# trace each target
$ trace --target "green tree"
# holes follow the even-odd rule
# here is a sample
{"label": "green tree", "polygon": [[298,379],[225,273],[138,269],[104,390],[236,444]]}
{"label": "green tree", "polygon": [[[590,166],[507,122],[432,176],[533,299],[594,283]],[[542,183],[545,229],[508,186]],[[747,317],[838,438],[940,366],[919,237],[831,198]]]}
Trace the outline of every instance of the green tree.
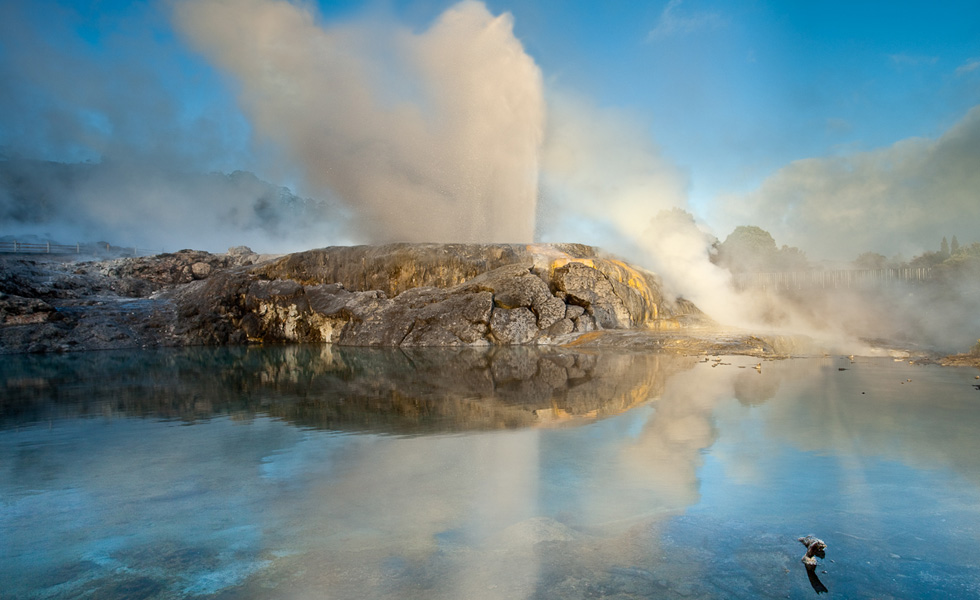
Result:
{"label": "green tree", "polygon": [[942,239],[940,249],[940,254],[946,257],[950,256],[950,250],[949,243],[945,235]]}
{"label": "green tree", "polygon": [[940,252],[924,252],[924,253],[915,257],[909,262],[909,266],[913,268],[929,268],[941,264],[947,257]]}
{"label": "green tree", "polygon": [[769,270],[770,266],[777,251],[776,243],[770,233],[756,226],[738,226],[718,247],[718,263],[733,272],[756,272]]}
{"label": "green tree", "polygon": [[886,256],[873,252],[865,252],[858,256],[853,262],[854,266],[860,269],[884,269],[888,262]]}
{"label": "green tree", "polygon": [[950,250],[951,254],[954,255],[958,253],[960,249],[960,245],[956,236],[954,234],[951,239]]}
{"label": "green tree", "polygon": [[776,254],[774,264],[776,270],[785,271],[797,271],[809,269],[809,264],[805,253],[797,247],[791,247],[784,244]]}
{"label": "green tree", "polygon": [[756,226],[739,226],[720,244],[716,245],[717,252],[712,259],[715,263],[725,267],[734,272],[755,272],[801,270],[809,268],[805,253],[798,248],[784,245],[779,249],[770,233]]}

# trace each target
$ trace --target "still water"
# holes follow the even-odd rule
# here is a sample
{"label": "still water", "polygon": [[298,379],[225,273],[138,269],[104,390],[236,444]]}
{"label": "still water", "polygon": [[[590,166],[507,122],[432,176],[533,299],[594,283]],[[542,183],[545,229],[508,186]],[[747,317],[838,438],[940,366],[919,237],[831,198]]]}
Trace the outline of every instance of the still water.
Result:
{"label": "still water", "polygon": [[[843,598],[980,598],[980,392],[974,369],[911,365],[904,361],[839,357],[766,361],[741,357],[680,357],[646,353],[578,352],[566,349],[387,350],[300,347],[197,349],[2,357],[0,388],[0,598],[550,599],[607,598],[807,598],[824,591]],[[813,574],[800,561],[805,549],[796,539],[811,533],[829,545]]]}

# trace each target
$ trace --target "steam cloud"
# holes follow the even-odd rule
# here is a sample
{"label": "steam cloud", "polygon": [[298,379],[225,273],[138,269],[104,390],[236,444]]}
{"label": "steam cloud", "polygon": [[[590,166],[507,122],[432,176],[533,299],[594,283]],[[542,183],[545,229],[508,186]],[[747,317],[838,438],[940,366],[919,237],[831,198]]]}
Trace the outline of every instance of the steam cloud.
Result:
{"label": "steam cloud", "polygon": [[177,4],[175,21],[191,42],[220,67],[235,76],[241,85],[240,101],[258,134],[276,142],[303,171],[309,184],[334,193],[356,210],[356,225],[372,241],[532,242],[537,188],[537,158],[543,130],[544,110],[540,71],[513,34],[510,14],[493,17],[482,3],[467,0],[446,11],[430,29],[418,35],[396,25],[368,24],[320,27],[311,13],[287,2],[267,0],[208,0]]}
{"label": "steam cloud", "polygon": [[686,297],[716,319],[725,322],[744,321],[744,315],[730,286],[728,272],[711,263],[708,251],[714,238],[688,214],[687,190],[689,183],[686,173],[663,155],[641,126],[642,120],[624,111],[597,107],[584,99],[557,89],[549,96],[548,129],[542,153],[541,175],[542,209],[539,214],[539,237],[544,241],[562,242],[571,239],[596,245],[625,257],[654,271],[662,277],[669,293]]}
{"label": "steam cloud", "polygon": [[246,172],[199,174],[180,173],[160,165],[109,161],[97,164],[68,164],[26,160],[0,161],[0,224],[16,224],[16,237],[23,241],[48,241],[59,243],[107,241],[114,245],[154,252],[190,248],[220,251],[246,242],[261,251],[271,247],[283,251],[298,251],[321,245],[324,237],[350,243],[341,226],[348,218],[343,207],[323,201],[297,197],[286,188],[269,184]]}
{"label": "steam cloud", "polygon": [[828,258],[851,260],[866,251],[913,256],[925,250],[935,250],[941,237],[956,235],[962,240],[976,240],[973,225],[980,221],[980,169],[980,106],[975,106],[959,122],[937,139],[909,138],[882,149],[842,157],[799,160],[786,166],[765,180],[758,190],[743,197],[728,197],[722,202],[728,221],[734,225],[755,224],[769,231],[776,238]]}

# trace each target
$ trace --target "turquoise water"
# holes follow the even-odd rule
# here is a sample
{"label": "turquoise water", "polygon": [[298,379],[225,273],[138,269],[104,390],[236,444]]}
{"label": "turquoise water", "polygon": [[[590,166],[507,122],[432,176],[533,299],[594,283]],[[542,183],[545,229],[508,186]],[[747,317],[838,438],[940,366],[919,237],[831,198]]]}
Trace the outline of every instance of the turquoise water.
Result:
{"label": "turquoise water", "polygon": [[[194,349],[4,357],[0,393],[0,598],[805,598],[822,591],[845,598],[980,598],[980,573],[974,550],[980,540],[980,397],[978,370],[914,365],[890,359],[833,358],[763,361],[741,357],[674,357],[653,354],[524,349],[401,351],[300,346],[240,349]],[[813,533],[828,544],[826,555],[808,577],[797,537]]]}

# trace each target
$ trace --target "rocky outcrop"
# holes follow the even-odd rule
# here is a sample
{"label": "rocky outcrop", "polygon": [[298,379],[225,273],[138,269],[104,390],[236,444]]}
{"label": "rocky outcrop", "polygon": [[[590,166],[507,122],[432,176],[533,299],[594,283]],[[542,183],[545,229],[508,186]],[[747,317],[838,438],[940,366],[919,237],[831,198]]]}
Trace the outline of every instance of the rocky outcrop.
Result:
{"label": "rocky outcrop", "polygon": [[323,342],[352,346],[474,346],[566,343],[586,332],[611,329],[677,330],[686,320],[702,320],[700,312],[691,304],[663,297],[657,276],[583,245],[533,245],[397,244],[390,245],[323,248],[265,260],[242,247],[221,256],[190,250],[156,256],[91,263],[62,264],[7,261],[0,294],[0,346],[4,351],[63,350],[86,346],[85,336],[106,341],[93,347],[168,345],[212,345],[281,342]]}
{"label": "rocky outcrop", "polygon": [[163,288],[205,279],[214,273],[238,266],[251,265],[260,257],[245,246],[230,248],[228,254],[212,254],[204,251],[186,250],[147,257],[124,258],[98,263],[97,271],[114,281],[113,289],[121,295],[140,297],[146,297]]}
{"label": "rocky outcrop", "polygon": [[228,254],[218,255],[189,250],[149,257],[125,258],[101,261],[72,261],[56,255],[8,255],[0,257],[0,353],[89,350],[166,345],[183,345],[185,341],[174,335],[175,313],[172,303],[162,298],[149,298],[153,293],[191,281],[207,267],[208,275],[237,266],[250,265],[260,257],[246,248],[232,248]]}
{"label": "rocky outcrop", "polygon": [[255,267],[227,270],[207,279],[176,288],[168,297],[176,304],[179,317],[177,335],[205,344],[256,342],[328,342],[343,345],[382,346],[435,346],[549,344],[566,342],[579,334],[600,329],[649,328],[676,328],[679,316],[701,315],[692,305],[669,302],[662,296],[656,275],[601,255],[596,249],[579,245],[550,246],[397,244],[393,245],[327,248],[294,254]]}

